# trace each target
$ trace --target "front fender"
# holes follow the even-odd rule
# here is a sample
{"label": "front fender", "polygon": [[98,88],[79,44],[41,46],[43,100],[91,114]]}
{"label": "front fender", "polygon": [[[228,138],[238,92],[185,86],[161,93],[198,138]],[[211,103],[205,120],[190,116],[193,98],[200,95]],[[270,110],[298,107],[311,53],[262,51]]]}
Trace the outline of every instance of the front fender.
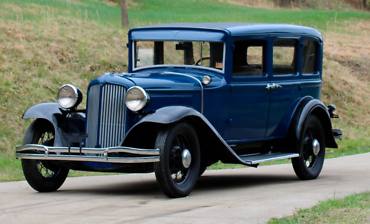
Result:
{"label": "front fender", "polygon": [[58,103],[43,103],[32,106],[27,111],[23,114],[22,118],[25,119],[29,119],[33,118],[38,119],[44,119],[49,121],[54,127],[55,132],[54,141],[54,146],[62,146],[67,144],[67,142],[63,135],[62,135],[58,129],[61,120],[63,116],[63,112],[62,114],[63,109],[60,107]]}
{"label": "front fender", "polygon": [[[210,122],[200,113],[192,108],[181,106],[170,106],[159,109],[154,113],[146,116],[130,129],[122,143],[122,145],[128,146],[153,147],[158,133],[164,126],[179,122],[187,122],[194,126],[197,133],[202,152],[202,155],[213,155],[208,159],[222,160],[223,162],[234,163],[240,163],[245,164],[230,147],[220,135]],[[207,153],[206,153],[202,150],[207,150]]]}

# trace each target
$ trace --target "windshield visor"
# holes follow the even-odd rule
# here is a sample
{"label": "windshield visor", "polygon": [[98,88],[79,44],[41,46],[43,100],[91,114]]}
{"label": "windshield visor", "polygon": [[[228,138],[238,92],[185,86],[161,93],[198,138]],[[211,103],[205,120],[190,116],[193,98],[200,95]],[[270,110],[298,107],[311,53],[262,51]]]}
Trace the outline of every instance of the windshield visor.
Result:
{"label": "windshield visor", "polygon": [[224,58],[224,42],[210,42],[196,41],[192,42],[182,41],[136,41],[133,43],[134,47],[134,69],[157,66],[169,66],[167,65],[184,67],[191,66],[196,66],[203,67],[221,72],[223,72]]}

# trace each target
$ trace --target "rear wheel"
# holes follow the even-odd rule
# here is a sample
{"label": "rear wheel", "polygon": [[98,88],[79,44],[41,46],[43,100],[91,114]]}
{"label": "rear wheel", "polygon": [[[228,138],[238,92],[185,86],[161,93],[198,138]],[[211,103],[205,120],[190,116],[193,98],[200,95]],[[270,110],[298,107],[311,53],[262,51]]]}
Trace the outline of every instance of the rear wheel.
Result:
{"label": "rear wheel", "polygon": [[292,159],[293,168],[296,174],[300,179],[305,180],[314,179],[318,177],[322,169],[324,161],[325,155],[325,137],[323,129],[320,121],[315,115],[310,115],[306,120],[303,127],[300,138],[299,147],[300,156]]}
{"label": "rear wheel", "polygon": [[156,148],[160,148],[160,162],[155,164],[155,172],[158,184],[164,193],[171,198],[182,197],[186,196],[190,193],[194,186],[198,177],[200,165],[200,153],[198,139],[195,131],[193,127],[186,123],[179,123],[159,133],[156,140]]}
{"label": "rear wheel", "polygon": [[[48,192],[55,191],[60,188],[63,183],[68,175],[69,169],[54,164],[51,161],[35,160],[22,159],[22,166],[25,177],[30,186],[37,191],[42,192]],[[47,121],[43,120],[36,120],[31,124],[26,133],[23,141],[23,145],[28,144],[37,144],[49,146],[53,146],[54,142],[54,126]]]}

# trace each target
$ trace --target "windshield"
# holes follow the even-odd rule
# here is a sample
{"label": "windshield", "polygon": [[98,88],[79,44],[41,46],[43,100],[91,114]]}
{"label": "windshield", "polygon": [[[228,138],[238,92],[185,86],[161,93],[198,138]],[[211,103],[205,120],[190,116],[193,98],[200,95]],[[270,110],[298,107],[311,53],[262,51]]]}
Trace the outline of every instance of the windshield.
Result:
{"label": "windshield", "polygon": [[200,66],[215,69],[219,71],[223,71],[224,43],[220,42],[210,42],[196,41],[192,42],[182,41],[134,41],[134,68],[157,65],[157,66],[164,65],[194,66]]}

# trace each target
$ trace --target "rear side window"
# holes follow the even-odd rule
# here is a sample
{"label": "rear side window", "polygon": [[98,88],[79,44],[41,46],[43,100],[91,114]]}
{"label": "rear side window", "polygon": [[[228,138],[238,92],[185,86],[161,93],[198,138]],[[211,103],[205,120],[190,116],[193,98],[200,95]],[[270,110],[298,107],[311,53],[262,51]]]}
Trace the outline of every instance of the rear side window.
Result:
{"label": "rear side window", "polygon": [[274,40],[273,53],[273,75],[280,75],[295,74],[297,71],[297,62],[296,58],[297,46],[298,41],[293,39],[276,39],[278,40]]}
{"label": "rear side window", "polygon": [[241,41],[237,41],[233,43],[235,47],[233,54],[233,76],[263,76],[264,72],[264,62],[265,58],[264,53],[266,46],[266,41],[262,40],[245,40]]}
{"label": "rear side window", "polygon": [[312,74],[317,72],[317,60],[318,44],[316,41],[310,40],[304,40],[303,43],[303,50],[302,55],[303,53],[302,60],[302,73],[305,74]]}

